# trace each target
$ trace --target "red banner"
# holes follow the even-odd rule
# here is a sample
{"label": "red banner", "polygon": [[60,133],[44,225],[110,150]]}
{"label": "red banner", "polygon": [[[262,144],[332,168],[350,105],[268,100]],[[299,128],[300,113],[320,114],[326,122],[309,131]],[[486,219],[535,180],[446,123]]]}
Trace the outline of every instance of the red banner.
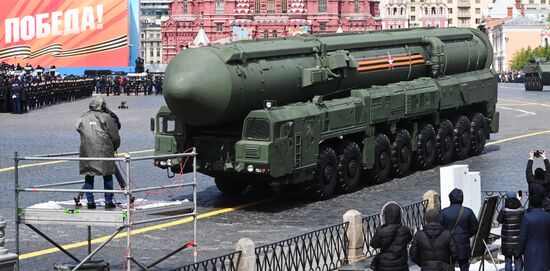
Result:
{"label": "red banner", "polygon": [[60,67],[128,67],[129,61],[128,30],[128,0],[2,0],[0,11],[0,61],[15,64],[20,62],[22,66],[28,63],[34,66],[39,65],[46,67],[53,65]]}

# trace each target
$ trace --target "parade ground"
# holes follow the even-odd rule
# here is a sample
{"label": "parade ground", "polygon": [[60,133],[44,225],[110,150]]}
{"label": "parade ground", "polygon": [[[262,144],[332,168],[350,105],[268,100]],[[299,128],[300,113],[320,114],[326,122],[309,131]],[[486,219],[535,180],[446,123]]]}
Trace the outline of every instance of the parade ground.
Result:
{"label": "parade ground", "polygon": [[[375,186],[363,186],[357,191],[349,194],[339,195],[325,201],[313,202],[304,200],[295,187],[249,189],[239,197],[223,195],[216,187],[212,178],[204,175],[199,175],[197,200],[199,213],[197,238],[198,250],[197,259],[205,259],[234,251],[235,243],[241,238],[248,237],[258,245],[274,242],[342,221],[342,216],[347,210],[356,209],[364,215],[378,213],[386,201],[394,200],[403,205],[419,201],[427,190],[439,190],[439,166],[430,170],[419,172]],[[500,113],[500,133],[492,135],[482,155],[468,158],[453,164],[468,164],[471,171],[481,171],[482,191],[528,190],[525,178],[525,167],[530,150],[550,150],[550,90],[525,92],[523,84],[499,84],[497,109]],[[74,124],[81,114],[87,110],[90,98],[67,103],[58,104],[21,115],[0,114],[0,215],[8,221],[6,232],[6,247],[13,252],[15,244],[14,236],[14,178],[13,159],[14,152],[25,155],[72,152],[78,152],[80,139]],[[154,146],[154,137],[149,128],[150,119],[164,103],[163,96],[103,96],[110,108],[119,116],[122,126],[120,131],[122,143],[118,152],[135,156],[152,155]],[[137,259],[149,262],[192,240],[192,225],[190,218],[172,221],[148,224],[136,228],[132,237],[133,256]],[[71,262],[67,257],[26,227],[21,226],[21,270],[51,270],[54,263]],[[45,162],[39,161],[23,163],[19,172],[20,183],[26,185],[80,180],[77,163],[57,160]],[[41,229],[76,255],[83,258],[87,251],[86,243],[87,229],[83,226],[64,226],[42,225]],[[164,185],[171,184],[174,180],[167,178],[166,171],[157,168],[150,160],[134,164],[132,169],[133,183],[139,186]],[[126,249],[126,238],[118,237],[94,258],[110,262],[112,270],[121,269]],[[76,195],[65,193],[26,193],[19,204],[25,206],[51,201],[69,201]],[[164,190],[148,198],[172,201],[191,198],[191,189],[178,189]],[[158,266],[165,269],[175,268],[193,262],[192,250],[185,250]],[[107,227],[93,227],[92,232],[94,245],[100,243],[106,235],[115,230]],[[122,100],[127,101],[128,109],[116,109]],[[102,181],[96,178],[96,187],[102,187]],[[116,201],[125,201],[121,195],[116,195]],[[536,161],[534,166],[541,165],[541,161]],[[191,180],[189,175],[184,175],[187,180]]]}

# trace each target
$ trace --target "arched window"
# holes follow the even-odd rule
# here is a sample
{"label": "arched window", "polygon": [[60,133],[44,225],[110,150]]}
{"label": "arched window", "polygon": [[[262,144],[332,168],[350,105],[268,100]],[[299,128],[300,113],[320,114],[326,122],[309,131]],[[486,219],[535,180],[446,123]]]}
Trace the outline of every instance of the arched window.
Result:
{"label": "arched window", "polygon": [[354,11],[355,13],[359,13],[360,8],[359,4],[359,0],[355,0],[354,3]]}
{"label": "arched window", "polygon": [[442,7],[440,7],[440,14],[442,15],[446,14],[444,12],[444,8]]}
{"label": "arched window", "polygon": [[403,6],[400,10],[400,15],[404,15],[404,9]]}
{"label": "arched window", "polygon": [[269,38],[269,32],[266,30],[264,30],[263,35],[264,38]]}
{"label": "arched window", "polygon": [[327,0],[319,0],[318,3],[318,12],[327,12]]}
{"label": "arched window", "polygon": [[436,13],[436,8],[434,7],[431,8],[432,13],[430,14],[435,15]]}
{"label": "arched window", "polygon": [[387,15],[391,15],[391,10],[388,6],[387,11]]}
{"label": "arched window", "polygon": [[393,10],[393,15],[397,15],[397,7],[394,7]]}
{"label": "arched window", "polygon": [[281,3],[282,9],[282,13],[287,13],[288,5],[287,0],[282,0],[282,5]]}
{"label": "arched window", "polygon": [[268,0],[267,3],[267,13],[275,13],[275,1],[273,0]]}
{"label": "arched window", "polygon": [[188,12],[188,0],[183,0],[183,14],[187,14]]}
{"label": "arched window", "polygon": [[428,13],[428,9],[426,6],[424,9],[424,14],[426,15],[430,14]]}
{"label": "arched window", "polygon": [[258,14],[260,13],[261,9],[261,5],[260,0],[255,0],[255,6],[254,4],[255,9],[255,13]]}
{"label": "arched window", "polygon": [[223,14],[224,12],[224,0],[216,0],[215,3],[215,8],[216,14]]}
{"label": "arched window", "polygon": [[277,32],[278,31],[274,30],[272,32],[272,37],[277,37]]}

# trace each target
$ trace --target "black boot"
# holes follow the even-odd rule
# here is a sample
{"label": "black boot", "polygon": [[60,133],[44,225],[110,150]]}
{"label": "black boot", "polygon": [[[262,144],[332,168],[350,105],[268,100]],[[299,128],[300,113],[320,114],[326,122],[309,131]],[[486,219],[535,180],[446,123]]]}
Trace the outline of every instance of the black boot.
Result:
{"label": "black boot", "polygon": [[116,208],[116,204],[113,203],[113,202],[109,202],[105,204],[105,208],[108,209]]}
{"label": "black boot", "polygon": [[87,203],[87,208],[90,209],[96,209],[96,204],[94,203]]}

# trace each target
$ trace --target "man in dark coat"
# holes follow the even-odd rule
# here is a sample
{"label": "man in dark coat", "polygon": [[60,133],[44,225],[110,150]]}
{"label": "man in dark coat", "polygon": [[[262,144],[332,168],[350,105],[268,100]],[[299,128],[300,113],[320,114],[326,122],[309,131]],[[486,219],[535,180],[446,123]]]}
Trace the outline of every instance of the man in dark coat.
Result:
{"label": "man in dark coat", "polygon": [[463,200],[463,194],[462,190],[454,188],[449,195],[451,205],[440,212],[440,222],[444,228],[450,231],[453,235],[456,245],[458,257],[458,262],[461,271],[469,270],[469,261],[471,254],[470,238],[475,235],[478,229],[479,223],[473,212],[470,208],[462,206]]}
{"label": "man in dark coat", "polygon": [[[542,152],[539,157],[542,158],[546,169],[538,168],[535,169],[534,174],[532,169],[533,165],[533,160],[535,157],[534,151],[529,151],[529,159],[527,163],[526,170],[526,180],[529,186],[530,191],[532,184],[538,184],[544,187],[543,208],[547,206],[547,197],[550,196],[550,163],[548,159],[547,160],[547,155],[546,150]],[[537,188],[534,191],[538,192]]]}
{"label": "man in dark coat", "polygon": [[[81,137],[80,154],[81,157],[102,157],[113,158],[116,150],[120,145],[120,139],[116,120],[111,116],[104,100],[98,97],[91,101],[89,105],[90,110],[83,114],[77,122],[75,126]],[[94,183],[94,176],[103,176],[105,190],[113,190],[113,180],[112,176],[115,172],[116,165],[114,161],[80,161],[80,174],[85,176],[85,182],[84,189],[93,189]],[[105,193],[105,208],[114,208],[113,197],[113,193]],[[93,209],[96,207],[93,193],[86,193],[89,209]]]}
{"label": "man in dark coat", "polygon": [[542,207],[543,199],[540,194],[534,194],[529,196],[529,200],[533,209],[530,211],[525,213],[522,219],[520,229],[519,240],[516,249],[515,257],[519,259],[523,257],[524,267],[524,271],[531,271],[550,270],[550,213],[545,212]]}
{"label": "man in dark coat", "polygon": [[[502,240],[501,251],[505,258],[505,271],[513,271],[511,270],[520,271],[522,268],[521,259],[517,258],[513,259],[515,254],[515,248],[518,242],[521,222],[524,213],[524,209],[520,201],[516,196],[516,192],[509,191],[505,200],[505,205],[498,215],[497,220],[501,225],[502,223],[501,236]],[[516,267],[513,270],[512,266]],[[515,265],[512,265],[513,261]]]}
{"label": "man in dark coat", "polygon": [[378,265],[377,271],[394,271],[409,270],[408,265],[408,260],[407,247],[412,238],[411,230],[407,227],[402,225],[402,210],[399,204],[393,201],[385,204],[381,212],[381,226],[376,230],[370,243],[370,246],[376,249],[380,249]]}
{"label": "man in dark coat", "polygon": [[420,266],[422,271],[431,271],[454,270],[454,262],[457,258],[457,254],[454,239],[449,231],[444,229],[439,222],[439,212],[434,209],[429,209],[425,215],[425,223],[422,231],[418,231],[415,235],[412,242],[409,253],[413,262]]}

